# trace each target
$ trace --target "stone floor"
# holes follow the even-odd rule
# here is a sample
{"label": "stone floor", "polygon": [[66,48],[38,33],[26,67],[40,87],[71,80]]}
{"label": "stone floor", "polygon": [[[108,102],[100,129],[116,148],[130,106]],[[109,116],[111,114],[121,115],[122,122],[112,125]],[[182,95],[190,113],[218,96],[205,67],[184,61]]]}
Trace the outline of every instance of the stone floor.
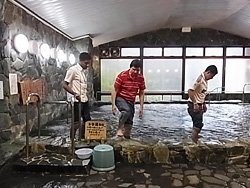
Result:
{"label": "stone floor", "polygon": [[186,188],[250,188],[250,168],[246,165],[215,165],[193,164],[131,164],[117,163],[115,170],[108,172],[98,172],[91,169],[88,174],[57,173],[39,172],[41,173],[19,172],[11,172],[11,173],[1,177],[0,182],[1,188],[117,188],[121,187],[126,188],[173,188],[177,187]]}

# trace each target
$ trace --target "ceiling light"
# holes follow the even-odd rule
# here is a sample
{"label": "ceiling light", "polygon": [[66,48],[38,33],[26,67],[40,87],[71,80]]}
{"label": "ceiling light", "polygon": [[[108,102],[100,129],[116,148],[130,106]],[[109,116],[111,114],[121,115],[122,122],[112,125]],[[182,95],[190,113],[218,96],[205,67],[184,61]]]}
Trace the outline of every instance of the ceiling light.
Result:
{"label": "ceiling light", "polygon": [[101,49],[100,52],[100,56],[102,57],[106,57],[110,56],[110,50],[108,49]]}
{"label": "ceiling light", "polygon": [[27,52],[29,45],[29,43],[27,37],[23,34],[19,34],[15,36],[14,41],[14,46],[17,51],[21,53],[23,53]]}
{"label": "ceiling light", "polygon": [[42,43],[40,47],[41,54],[44,58],[48,59],[50,56],[50,48],[48,44],[46,43]]}
{"label": "ceiling light", "polygon": [[111,53],[111,56],[114,57],[119,57],[120,55],[120,48],[118,47],[114,47],[116,48],[112,48],[110,49]]}
{"label": "ceiling light", "polygon": [[182,27],[182,32],[191,32],[191,27]]}

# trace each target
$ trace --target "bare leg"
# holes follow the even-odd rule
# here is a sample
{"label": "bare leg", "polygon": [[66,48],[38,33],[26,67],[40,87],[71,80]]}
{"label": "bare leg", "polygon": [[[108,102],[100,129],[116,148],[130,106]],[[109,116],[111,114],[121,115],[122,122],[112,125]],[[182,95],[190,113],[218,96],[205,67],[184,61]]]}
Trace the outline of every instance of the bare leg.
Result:
{"label": "bare leg", "polygon": [[116,135],[119,136],[123,136],[123,130],[122,129],[118,129]]}
{"label": "bare leg", "polygon": [[198,139],[199,137],[200,139],[199,132],[200,134],[200,129],[199,129],[195,127],[194,127],[192,131],[192,133],[191,137],[194,142],[197,143]]}
{"label": "bare leg", "polygon": [[131,129],[132,129],[132,125],[130,125],[126,124],[125,126],[124,124],[124,130],[123,134],[125,138],[130,139]]}
{"label": "bare leg", "polygon": [[123,136],[124,128],[124,124],[128,117],[129,117],[130,113],[129,111],[121,111],[121,116],[120,116],[118,128],[117,133],[116,135],[119,136]]}

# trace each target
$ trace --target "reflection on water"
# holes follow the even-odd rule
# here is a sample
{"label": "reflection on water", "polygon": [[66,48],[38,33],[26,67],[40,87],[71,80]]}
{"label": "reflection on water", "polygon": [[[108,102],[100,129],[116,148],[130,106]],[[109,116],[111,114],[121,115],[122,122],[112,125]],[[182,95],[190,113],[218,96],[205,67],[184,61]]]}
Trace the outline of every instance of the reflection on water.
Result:
{"label": "reflection on water", "polygon": [[[184,138],[188,137],[191,131],[192,127],[192,122],[190,117],[187,112],[187,104],[144,104],[144,112],[142,120],[139,117],[138,111],[139,109],[139,105],[136,105],[136,110],[132,132],[132,137],[143,137],[147,136],[156,137],[161,140],[166,138],[170,139],[175,137]],[[249,136],[250,110],[250,105],[228,104],[212,104],[208,106],[208,111],[204,115],[204,126],[201,135],[204,137],[216,139],[235,139],[239,137],[245,137]],[[105,105],[98,108],[97,111],[93,111],[91,114],[93,119],[101,119],[107,121],[109,126],[108,129],[108,136],[114,136],[115,134],[118,121],[118,117],[112,115],[111,110],[111,105]]]}

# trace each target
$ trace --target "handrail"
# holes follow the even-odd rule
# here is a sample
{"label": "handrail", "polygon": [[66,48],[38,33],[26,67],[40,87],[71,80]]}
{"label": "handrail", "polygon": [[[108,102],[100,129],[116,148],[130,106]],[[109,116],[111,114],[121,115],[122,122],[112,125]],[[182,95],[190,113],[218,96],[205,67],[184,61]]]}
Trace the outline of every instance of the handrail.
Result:
{"label": "handrail", "polygon": [[[210,99],[210,94],[216,90],[218,91],[218,89],[224,89],[226,87],[217,87],[215,88],[208,93],[208,97],[209,99],[208,100],[210,105],[211,97]],[[219,101],[220,99],[220,94],[222,93],[219,93]],[[216,98],[217,100],[217,95]]]}
{"label": "handrail", "polygon": [[71,136],[70,134],[71,142],[72,154],[72,158],[74,158],[75,146],[74,137],[75,139],[74,128],[74,96],[72,96],[71,99],[70,103],[71,105]]}
{"label": "handrail", "polygon": [[243,90],[242,102],[244,103],[245,97],[245,87],[248,85],[250,85],[250,83],[246,83],[245,85],[244,83]]}
{"label": "handrail", "polygon": [[[75,96],[72,96],[71,99],[70,103],[71,105],[71,136],[70,134],[71,140],[72,156],[73,159],[74,157],[75,147],[75,143],[74,141],[75,137],[74,118],[74,108]],[[79,100],[79,106],[78,104],[79,108],[79,141],[81,141],[82,134],[81,117],[81,100]]]}
{"label": "handrail", "polygon": [[47,102],[43,102],[43,104],[66,104],[67,106],[67,123],[69,123],[69,102],[67,101],[45,101]]}
{"label": "handrail", "polygon": [[40,138],[40,95],[39,97],[38,93],[30,93],[26,101],[26,156],[28,159],[29,155],[29,135],[30,131],[29,124],[29,110],[28,112],[29,108],[28,108],[31,98],[31,96],[36,96],[38,99],[39,100],[35,103],[37,103],[38,113],[38,138]]}
{"label": "handrail", "polygon": [[[170,101],[172,101],[173,94],[174,95],[182,95],[186,93],[187,95],[187,92],[185,91],[167,91],[161,92],[157,91],[155,92],[145,91],[145,96],[150,95],[162,95],[162,99],[163,101],[163,96],[166,95],[170,95]],[[97,91],[96,94],[96,99],[98,98],[98,94],[105,95],[111,95],[111,91]]]}

